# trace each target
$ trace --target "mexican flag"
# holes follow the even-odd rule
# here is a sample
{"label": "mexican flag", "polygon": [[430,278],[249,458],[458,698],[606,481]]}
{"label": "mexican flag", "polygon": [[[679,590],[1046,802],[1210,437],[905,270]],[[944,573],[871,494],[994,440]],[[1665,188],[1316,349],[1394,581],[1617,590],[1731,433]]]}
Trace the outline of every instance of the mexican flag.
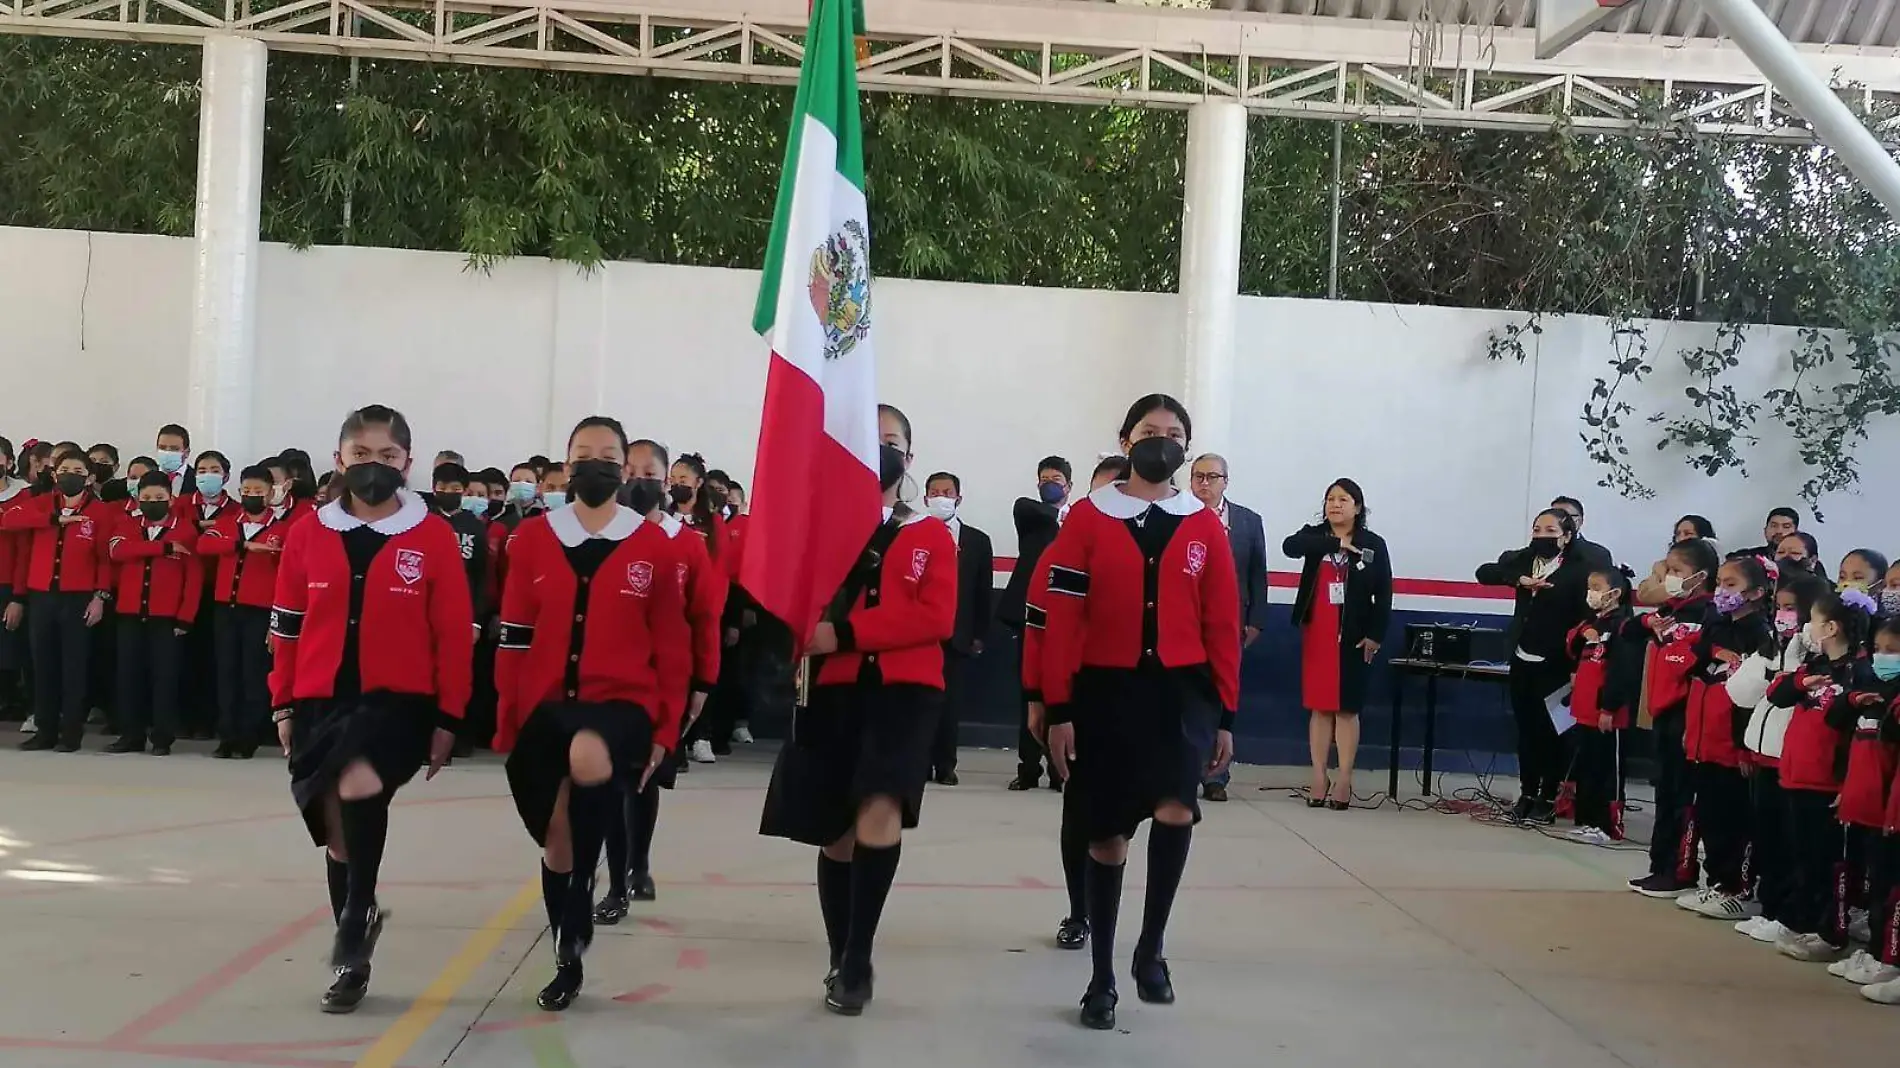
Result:
{"label": "mexican flag", "polygon": [[859,0],[814,0],[754,326],[768,340],[771,352],[753,480],[753,499],[739,581],[763,608],[786,623],[801,644],[882,519],[873,347],[869,245],[854,37],[863,27]]}

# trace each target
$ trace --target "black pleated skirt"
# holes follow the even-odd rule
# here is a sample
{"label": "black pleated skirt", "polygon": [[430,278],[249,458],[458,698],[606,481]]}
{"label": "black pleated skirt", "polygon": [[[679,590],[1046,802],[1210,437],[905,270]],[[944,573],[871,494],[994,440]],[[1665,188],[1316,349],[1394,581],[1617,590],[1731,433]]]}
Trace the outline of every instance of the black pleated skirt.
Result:
{"label": "black pleated skirt", "polygon": [[944,697],[943,690],[915,684],[857,685],[814,686],[809,707],[799,710],[793,732],[778,754],[764,806],[760,834],[822,847],[837,841],[854,826],[859,805],[867,798],[882,795],[896,797],[902,809],[902,827],[917,827],[930,766],[930,749]]}
{"label": "black pleated skirt", "polygon": [[439,717],[433,696],[376,692],[353,698],[300,702],[292,721],[291,749],[288,762],[293,797],[315,845],[328,845],[323,804],[345,767],[360,759],[369,763],[391,797],[428,762],[432,736]]}
{"label": "black pleated skirt", "polygon": [[1066,790],[1075,795],[1076,817],[1092,842],[1132,834],[1164,801],[1180,802],[1200,820],[1199,791],[1213,753],[1221,709],[1211,678],[1204,667],[1112,669],[1086,667],[1076,674],[1072,702],[1076,752]]}
{"label": "black pleated skirt", "polygon": [[612,765],[612,781],[625,789],[637,785],[650,755],[653,725],[645,709],[631,702],[551,702],[538,706],[524,723],[504,768],[521,821],[537,845],[544,845],[562,782],[570,776],[570,746],[575,736],[584,730],[598,734],[605,742]]}

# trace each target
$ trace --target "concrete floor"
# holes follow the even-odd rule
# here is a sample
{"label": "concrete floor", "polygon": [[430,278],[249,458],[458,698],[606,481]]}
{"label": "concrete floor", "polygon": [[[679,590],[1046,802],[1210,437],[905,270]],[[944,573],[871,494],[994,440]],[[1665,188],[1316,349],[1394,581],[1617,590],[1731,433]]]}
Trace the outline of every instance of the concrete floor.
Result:
{"label": "concrete floor", "polygon": [[[353,1017],[317,1013],[330,932],[320,861],[294,818],[280,762],[216,763],[182,751],[174,757],[0,753],[0,1065],[65,1068],[213,1065],[607,1068],[618,1065],[947,1066],[1250,1064],[1582,1068],[1616,1065],[1727,1068],[1892,1062],[1900,1014],[1865,1002],[1846,984],[1703,920],[1621,889],[1642,859],[1434,813],[1317,811],[1253,783],[1298,781],[1293,770],[1243,769],[1233,804],[1214,806],[1199,833],[1169,947],[1181,1003],[1161,1010],[1125,998],[1119,1034],[1084,1033],[1073,1021],[1088,963],[1048,942],[1065,906],[1054,845],[1058,798],[1001,790],[1009,762],[991,753],[969,754],[962,788],[932,791],[921,830],[909,839],[880,947],[878,1001],[857,1021],[828,1017],[819,1004],[824,942],[810,885],[811,851],[755,836],[767,754],[694,772],[666,801],[655,855],[661,898],[595,942],[585,999],[560,1018],[537,1012],[531,999],[550,971],[533,847],[520,827],[492,758],[409,787],[394,817],[382,899],[394,916],[380,947],[372,996]],[[1138,925],[1141,849],[1137,846],[1123,928],[1124,959]]]}

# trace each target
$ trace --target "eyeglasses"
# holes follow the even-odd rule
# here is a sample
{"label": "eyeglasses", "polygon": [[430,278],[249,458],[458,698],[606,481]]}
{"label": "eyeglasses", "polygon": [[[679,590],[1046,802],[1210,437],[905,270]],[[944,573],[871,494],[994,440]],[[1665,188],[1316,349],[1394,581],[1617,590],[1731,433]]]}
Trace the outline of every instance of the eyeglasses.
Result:
{"label": "eyeglasses", "polygon": [[1192,482],[1199,484],[1209,484],[1227,480],[1227,475],[1223,473],[1207,472],[1196,472],[1191,475]]}

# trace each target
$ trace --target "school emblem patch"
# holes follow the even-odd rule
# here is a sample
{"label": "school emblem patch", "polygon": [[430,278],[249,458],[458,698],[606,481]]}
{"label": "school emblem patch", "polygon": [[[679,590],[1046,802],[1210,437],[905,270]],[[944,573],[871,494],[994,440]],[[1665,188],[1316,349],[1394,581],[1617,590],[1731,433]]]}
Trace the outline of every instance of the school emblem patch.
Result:
{"label": "school emblem patch", "polygon": [[95,527],[94,522],[90,519],[84,519],[79,525],[79,536],[89,539],[93,538],[95,533]]}
{"label": "school emblem patch", "polygon": [[1191,576],[1197,576],[1201,574],[1206,564],[1207,550],[1206,543],[1199,541],[1191,541],[1187,547],[1187,559],[1185,569],[1185,573]]}
{"label": "school emblem patch", "polygon": [[395,569],[398,576],[408,585],[413,585],[422,579],[424,555],[420,550],[402,549],[396,553]]}
{"label": "school emblem patch", "polygon": [[825,332],[825,359],[836,359],[849,354],[869,333],[871,322],[869,311],[868,235],[861,220],[847,221],[814,250],[811,258],[808,291],[811,305]]}
{"label": "school emblem patch", "polygon": [[647,597],[651,589],[653,578],[653,571],[651,563],[646,561],[640,561],[628,565],[627,571],[629,587],[636,596]]}
{"label": "school emblem patch", "polygon": [[676,578],[680,592],[684,594],[687,589],[689,577],[689,566],[683,562],[676,563]]}
{"label": "school emblem patch", "polygon": [[927,567],[930,554],[928,550],[920,548],[913,550],[911,557],[910,578],[914,581],[920,580],[923,576]]}

